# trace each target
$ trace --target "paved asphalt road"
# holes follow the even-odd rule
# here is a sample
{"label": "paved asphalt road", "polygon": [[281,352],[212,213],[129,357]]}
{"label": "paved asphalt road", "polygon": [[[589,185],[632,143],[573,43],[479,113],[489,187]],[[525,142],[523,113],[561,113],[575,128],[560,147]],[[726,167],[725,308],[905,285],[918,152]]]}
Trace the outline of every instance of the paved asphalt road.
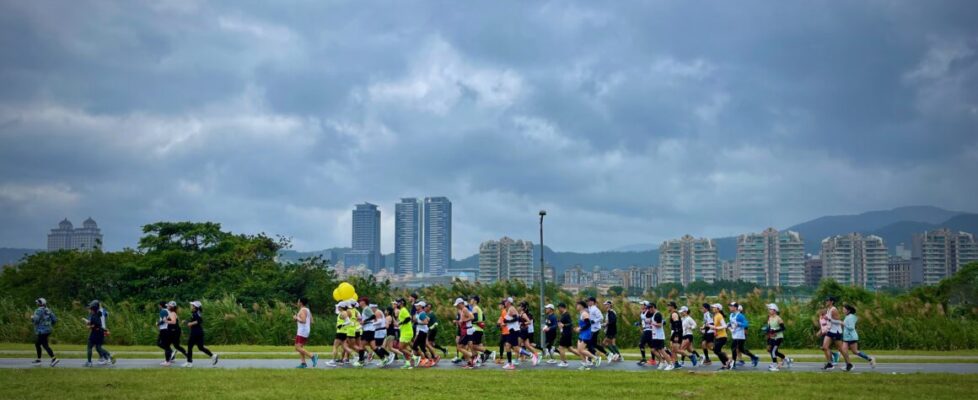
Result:
{"label": "paved asphalt road", "polygon": [[[859,363],[851,373],[879,373],[894,374],[917,373],[945,373],[978,374],[978,363],[880,363],[874,370],[864,363]],[[217,366],[211,366],[208,358],[202,358],[195,364],[194,369],[222,368],[227,369],[250,368],[285,369],[294,368],[298,363],[298,359],[237,359],[221,360]],[[610,370],[657,373],[704,372],[716,372],[717,366],[686,368],[674,371],[658,371],[653,367],[638,367],[633,360],[619,363],[605,364],[594,370]],[[94,366],[95,369],[136,369],[161,368],[159,359],[119,359],[116,365],[108,366]],[[9,359],[0,359],[0,368],[49,368],[47,361],[39,365],[31,364],[32,359]],[[822,363],[804,362],[796,362],[792,369],[785,369],[780,372],[811,372],[820,371]],[[84,360],[77,359],[63,359],[56,368],[84,368]],[[731,373],[754,372],[772,373],[766,370],[767,363],[760,363],[757,368],[742,367]],[[561,369],[554,365],[542,363],[535,367],[525,364],[517,370],[534,370]],[[437,365],[436,369],[461,369],[446,360]],[[352,368],[348,366],[336,367],[327,367],[321,362],[317,369]],[[580,363],[572,362],[567,369],[575,372]],[[479,369],[500,369],[500,366],[492,364]],[[178,369],[182,362],[178,361],[170,369]],[[841,369],[824,373],[844,373]],[[396,363],[391,368],[399,368],[402,364]],[[379,368],[372,365],[365,369],[374,369]]]}

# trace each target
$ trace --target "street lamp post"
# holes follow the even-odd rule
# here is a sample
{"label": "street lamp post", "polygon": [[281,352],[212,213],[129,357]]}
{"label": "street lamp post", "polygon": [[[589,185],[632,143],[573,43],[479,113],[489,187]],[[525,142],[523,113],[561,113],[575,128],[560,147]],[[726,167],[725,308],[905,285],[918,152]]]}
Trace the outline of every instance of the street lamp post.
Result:
{"label": "street lamp post", "polygon": [[544,209],[539,211],[540,222],[540,302],[539,307],[541,328],[539,329],[540,335],[540,342],[541,350],[545,345],[545,334],[542,328],[543,324],[545,324],[545,315],[544,310],[545,302],[544,298],[545,294],[544,254],[543,231],[543,220],[547,213]]}

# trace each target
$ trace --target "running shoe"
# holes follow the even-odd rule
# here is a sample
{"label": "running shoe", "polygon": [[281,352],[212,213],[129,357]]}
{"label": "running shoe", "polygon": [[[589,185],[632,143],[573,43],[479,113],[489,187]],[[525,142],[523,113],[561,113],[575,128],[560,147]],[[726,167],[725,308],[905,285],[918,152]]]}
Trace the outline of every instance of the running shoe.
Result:
{"label": "running shoe", "polygon": [[678,363],[674,365],[673,369],[682,369],[683,367],[683,365]]}
{"label": "running shoe", "polygon": [[408,370],[413,369],[413,368],[410,363],[407,363],[407,362],[399,369],[406,369]]}
{"label": "running shoe", "polygon": [[[211,357],[212,363],[212,365],[216,365],[219,361],[219,355],[215,354]],[[313,366],[314,367],[316,366],[318,359],[318,355],[314,355],[312,360]]]}
{"label": "running shoe", "polygon": [[595,367],[600,367],[600,366],[602,362],[602,357],[598,356],[595,359]]}
{"label": "running shoe", "polygon": [[109,357],[109,361],[111,365],[115,365],[117,361],[117,360],[114,356],[110,354]]}
{"label": "running shoe", "polygon": [[755,368],[756,368],[759,362],[759,358],[755,356],[755,357],[752,358],[752,367]]}
{"label": "running shoe", "polygon": [[791,358],[785,358],[786,367],[789,368],[791,368],[793,364],[794,360]]}
{"label": "running shoe", "polygon": [[169,361],[166,361],[160,364],[165,367],[169,367],[173,364]]}
{"label": "running shoe", "polygon": [[87,362],[82,366],[87,367],[91,367],[93,366],[91,362]]}
{"label": "running shoe", "polygon": [[56,358],[53,358],[50,363],[50,366],[53,367],[54,367],[59,364],[60,360]]}
{"label": "running shoe", "polygon": [[693,367],[696,367],[698,363],[698,358],[696,354],[692,354],[694,355],[691,355],[691,362]]}
{"label": "running shoe", "polygon": [[701,364],[704,366],[708,366],[712,365],[712,361],[708,360],[706,360]]}
{"label": "running shoe", "polygon": [[545,362],[548,364],[555,364],[559,361],[553,359],[549,359]]}
{"label": "running shoe", "polygon": [[40,359],[36,359],[30,363],[34,364],[39,364],[43,361]]}
{"label": "running shoe", "polygon": [[779,370],[778,366],[776,364],[772,364],[768,367],[768,371],[774,372],[778,372]]}
{"label": "running shoe", "polygon": [[672,371],[675,367],[673,365],[669,364],[670,365],[666,365],[666,367],[662,370],[667,371]]}
{"label": "running shoe", "polygon": [[558,367],[565,368],[569,366],[569,364],[565,362],[561,362],[557,364]]}
{"label": "running shoe", "polygon": [[507,370],[515,370],[516,368],[514,364],[508,363],[503,366],[502,369]]}
{"label": "running shoe", "polygon": [[108,363],[107,360],[101,359],[100,359],[97,361],[98,365],[106,365]]}
{"label": "running shoe", "polygon": [[585,371],[592,369],[589,366],[583,365],[579,367],[578,370]]}
{"label": "running shoe", "polygon": [[324,365],[328,367],[336,367],[337,365],[336,361],[334,360],[329,360],[325,362]]}
{"label": "running shoe", "polygon": [[846,372],[850,372],[854,367],[854,365],[850,363],[849,362],[846,366],[844,370]]}
{"label": "running shoe", "polygon": [[490,354],[489,358],[495,361],[497,357],[497,353],[494,351],[493,350]]}
{"label": "running shoe", "polygon": [[643,367],[647,366],[647,362],[645,360],[641,360],[636,363],[639,367]]}
{"label": "running shoe", "polygon": [[[318,362],[319,358],[318,354],[314,354],[311,358],[311,363],[313,368],[315,368],[318,366]],[[211,358],[213,359],[213,364],[217,364],[217,355]]]}
{"label": "running shoe", "polygon": [[296,369],[304,369],[308,368],[307,364],[304,363],[297,365]]}
{"label": "running shoe", "polygon": [[872,369],[876,367],[876,361],[875,357],[870,357],[869,363]]}
{"label": "running shoe", "polygon": [[351,365],[356,368],[360,368],[364,366],[363,365],[359,360],[354,360]]}
{"label": "running shoe", "polygon": [[416,366],[420,363],[421,359],[420,356],[413,356],[411,361],[410,363]]}
{"label": "running shoe", "polygon": [[743,360],[739,360],[738,362],[737,360],[736,366],[745,366],[746,364]]}
{"label": "running shoe", "polygon": [[830,370],[834,368],[832,363],[827,363],[821,368],[823,371],[827,371]]}
{"label": "running shoe", "polygon": [[463,367],[460,368],[468,370],[474,369],[474,367],[470,364],[467,363],[461,366]]}
{"label": "running shoe", "polygon": [[666,364],[667,363],[658,363],[657,368],[657,370],[663,370],[665,368]]}
{"label": "running shoe", "polygon": [[193,364],[189,362],[186,362],[180,367],[185,368],[192,368],[193,366]]}
{"label": "running shoe", "polygon": [[539,362],[539,356],[535,353],[533,353],[531,358],[532,364],[533,366],[537,366]]}
{"label": "running shoe", "polygon": [[462,358],[456,357],[454,358],[453,358],[451,362],[454,364],[458,364],[462,362],[464,360],[460,359]]}

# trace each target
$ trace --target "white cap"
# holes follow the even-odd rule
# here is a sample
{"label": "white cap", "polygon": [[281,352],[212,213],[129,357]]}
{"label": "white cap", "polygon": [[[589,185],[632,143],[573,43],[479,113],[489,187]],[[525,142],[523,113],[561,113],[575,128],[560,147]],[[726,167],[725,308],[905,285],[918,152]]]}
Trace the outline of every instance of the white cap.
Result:
{"label": "white cap", "polygon": [[644,300],[639,303],[643,306],[648,307],[652,304],[649,301],[645,300]]}
{"label": "white cap", "polygon": [[426,303],[424,301],[420,301],[416,303],[415,302],[415,306],[418,306],[422,307],[426,306]]}
{"label": "white cap", "polygon": [[776,304],[772,303],[771,304],[767,304],[767,308],[770,310],[775,310],[773,311],[779,312],[779,308]]}
{"label": "white cap", "polygon": [[368,307],[374,309],[378,307],[378,305],[376,304],[369,304]]}
{"label": "white cap", "polygon": [[202,307],[202,303],[199,301],[192,301],[190,304],[195,307],[197,308],[201,308]]}
{"label": "white cap", "polygon": [[171,301],[167,303],[168,308],[169,307],[177,307],[177,303],[175,301]]}
{"label": "white cap", "polygon": [[454,306],[457,306],[461,304],[465,304],[465,300],[461,298],[456,298],[454,302]]}
{"label": "white cap", "polygon": [[611,305],[613,304],[612,301],[608,300],[607,300],[603,303],[606,305]]}
{"label": "white cap", "polygon": [[722,309],[722,305],[719,303],[716,303],[712,304],[712,307],[715,308],[723,310]]}
{"label": "white cap", "polygon": [[684,306],[682,306],[681,308],[680,306],[679,312],[688,313],[689,311],[688,307]]}
{"label": "white cap", "polygon": [[553,304],[547,304],[546,306],[545,304],[545,309],[553,309],[555,308]]}
{"label": "white cap", "polygon": [[36,304],[38,305],[42,305],[42,306],[47,304],[47,302],[45,298],[41,297],[36,299]]}
{"label": "white cap", "polygon": [[506,300],[508,302],[512,304],[514,301],[515,300],[511,297],[507,297]]}

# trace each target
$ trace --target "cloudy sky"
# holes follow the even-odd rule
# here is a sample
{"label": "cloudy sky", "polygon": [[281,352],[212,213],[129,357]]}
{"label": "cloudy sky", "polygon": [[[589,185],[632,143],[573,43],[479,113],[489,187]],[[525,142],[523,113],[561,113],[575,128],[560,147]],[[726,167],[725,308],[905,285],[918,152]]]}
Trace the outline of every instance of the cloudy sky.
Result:
{"label": "cloudy sky", "polygon": [[45,247],[45,233],[65,216],[77,224],[90,215],[101,224],[110,250],[135,245],[142,224],[159,220],[211,220],[233,231],[290,235],[300,251],[349,244],[352,205],[366,200],[382,206],[384,252],[393,249],[393,205],[401,196],[448,196],[454,204],[454,252],[457,259],[476,252],[478,242],[503,235],[534,239],[537,209],[548,209],[548,245],[560,250],[595,251],[683,235],[718,236],[789,225],[820,216],[922,204],[978,212],[978,1],[955,1],[569,2],[340,2],[319,0],[278,2],[134,1],[37,1],[0,1],[0,247]]}

